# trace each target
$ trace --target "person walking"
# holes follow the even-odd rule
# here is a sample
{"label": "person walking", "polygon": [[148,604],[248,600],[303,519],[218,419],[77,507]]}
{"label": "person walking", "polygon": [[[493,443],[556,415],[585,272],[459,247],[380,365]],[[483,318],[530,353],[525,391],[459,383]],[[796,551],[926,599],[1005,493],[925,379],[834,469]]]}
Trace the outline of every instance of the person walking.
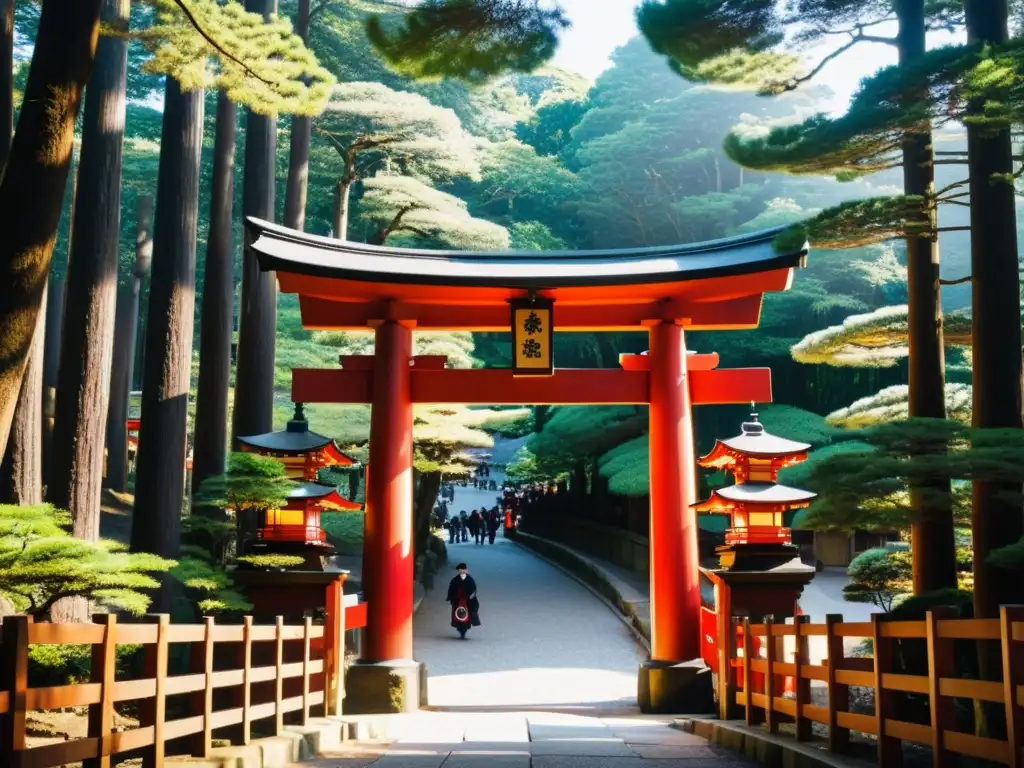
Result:
{"label": "person walking", "polygon": [[479,510],[474,509],[471,514],[469,519],[470,529],[475,544],[479,544],[483,543],[484,533],[484,522]]}
{"label": "person walking", "polygon": [[451,606],[451,626],[456,629],[462,639],[466,639],[466,634],[471,627],[481,625],[479,614],[479,601],[477,597],[477,586],[473,577],[469,575],[466,563],[459,563],[456,567],[457,574],[450,582],[447,594],[446,600]]}
{"label": "person walking", "polygon": [[492,546],[495,542],[496,536],[500,523],[498,508],[494,507],[488,515],[487,526],[488,540]]}
{"label": "person walking", "polygon": [[[449,543],[455,543],[461,540],[462,526],[462,517],[454,514],[448,522],[449,530]],[[465,516],[465,511],[459,514]]]}

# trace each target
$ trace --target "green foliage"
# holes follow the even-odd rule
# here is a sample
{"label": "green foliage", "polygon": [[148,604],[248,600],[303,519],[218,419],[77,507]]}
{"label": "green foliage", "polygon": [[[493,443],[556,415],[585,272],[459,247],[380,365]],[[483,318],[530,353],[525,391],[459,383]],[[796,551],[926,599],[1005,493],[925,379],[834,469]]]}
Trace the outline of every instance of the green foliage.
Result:
{"label": "green foliage", "polygon": [[191,20],[176,0],[151,0],[156,9],[155,23],[136,35],[153,53],[142,69],[151,74],[164,74],[174,77],[186,91],[204,88],[223,89],[233,101],[264,114],[291,113],[313,116],[320,113],[329,96],[335,78],[317,62],[316,58],[293,32],[289,22],[276,16],[266,22],[260,14],[248,13],[240,2],[219,3],[215,0],[191,0],[186,4]]}
{"label": "green foliage", "polygon": [[793,360],[808,364],[826,364],[834,366],[871,367],[890,367],[907,354],[907,306],[885,306],[872,312],[847,317],[840,326],[831,327],[809,334],[791,349]]}
{"label": "green foliage", "polygon": [[857,556],[848,566],[847,573],[850,581],[843,589],[844,598],[850,602],[871,603],[886,612],[890,611],[901,597],[910,593],[911,562],[908,553],[895,551],[884,548],[874,548],[866,551]]}
{"label": "green foliage", "polygon": [[509,233],[511,249],[521,251],[559,251],[568,249],[566,242],[553,234],[546,224],[538,222],[515,222],[510,228]]}
{"label": "green foliage", "polygon": [[379,17],[372,17],[367,24],[367,34],[372,43],[397,72],[416,78],[456,77],[477,84],[506,71],[528,72],[552,57],[556,49],[558,32],[568,26],[568,21],[560,8],[544,8],[537,0],[425,0],[407,14],[401,27],[387,30]]}
{"label": "green foliage", "polygon": [[[858,428],[889,422],[906,420],[909,416],[909,387],[905,385],[893,385],[865,398],[861,398],[846,407],[833,412],[826,417],[829,424],[845,429]],[[946,383],[945,390],[947,417],[965,424],[970,423],[972,410],[972,385],[953,383]]]}
{"label": "green foliage", "polygon": [[[835,455],[851,453],[869,453],[874,451],[874,447],[868,443],[855,440],[845,440],[816,448],[809,452],[807,459],[799,464],[781,469],[778,476],[778,481],[786,486],[801,488],[816,492],[813,479],[819,465]],[[801,523],[802,511],[797,513],[794,522],[794,527],[804,527]]]}
{"label": "green foliage", "polygon": [[243,613],[253,607],[238,590],[229,571],[222,566],[196,552],[196,556],[183,556],[171,571],[171,576],[182,586],[190,608],[198,609],[200,615],[219,615]]}
{"label": "green foliage", "polygon": [[275,459],[245,452],[235,452],[229,456],[227,474],[207,478],[194,495],[194,502],[199,505],[212,506],[238,513],[249,511],[259,511],[283,507],[296,484],[287,476],[284,465]]}
{"label": "green foliage", "polygon": [[[28,657],[28,675],[29,685],[33,687],[44,687],[66,685],[89,682],[91,678],[92,658],[93,646],[89,645],[30,645]],[[142,658],[143,645],[117,645],[115,649],[115,663],[117,679],[133,679],[130,671],[138,666]]]}
{"label": "green foliage", "polygon": [[508,423],[527,418],[529,413],[526,409],[497,411],[459,406],[425,406],[416,408],[413,433],[414,441],[414,468],[421,473],[441,472],[447,475],[466,475],[478,462],[467,450],[474,448],[491,448],[494,443],[493,437],[485,430],[485,425]]}
{"label": "green foliage", "polygon": [[351,171],[355,179],[364,178],[373,169],[391,165],[401,167],[404,173],[440,181],[462,176],[477,176],[479,169],[471,138],[463,129],[455,111],[436,106],[420,94],[392,89],[380,83],[368,82],[353,82],[336,85],[324,112],[315,122],[316,133],[324,137],[344,160],[350,153],[356,166]]}
{"label": "green foliage", "polygon": [[175,562],[144,553],[129,554],[119,543],[106,541],[95,543],[72,538],[69,531],[71,520],[69,515],[48,505],[24,506],[0,505],[0,592],[17,611],[45,619],[56,601],[64,597],[81,596],[113,608],[139,615],[144,613],[151,600],[144,593],[161,585],[153,575],[168,571]]}
{"label": "green foliage", "polygon": [[262,554],[260,555],[247,555],[236,558],[237,562],[242,563],[255,569],[266,570],[286,570],[294,568],[304,563],[305,559],[300,556],[276,554]]}
{"label": "green foliage", "polygon": [[209,517],[194,514],[182,519],[182,553],[186,553],[186,547],[203,552],[206,556],[217,562],[224,563],[227,549],[236,536],[236,525],[234,521],[213,519]]}
{"label": "green foliage", "polygon": [[609,492],[617,495],[639,497],[648,495],[650,491],[649,480],[649,440],[647,434],[619,445],[601,456],[598,462],[599,472],[601,476],[607,479]]}
{"label": "green foliage", "polygon": [[1017,571],[1024,570],[1024,537],[1016,542],[994,550],[989,556],[988,561],[991,565],[1004,570]]}
{"label": "green foliage", "polygon": [[[908,355],[908,309],[906,305],[881,307],[873,312],[849,316],[839,325],[813,332],[792,347],[792,358],[801,363],[851,367],[891,367]],[[944,342],[951,346],[971,345],[971,318],[969,312],[954,312],[944,317]]]}
{"label": "green foliage", "polygon": [[472,217],[469,213],[465,202],[454,196],[437,190],[414,178],[406,176],[380,175],[364,182],[364,194],[360,201],[360,211],[363,218],[378,224],[379,232],[376,241],[381,244],[433,245],[455,249],[503,250],[509,247],[509,235],[505,228],[485,220]]}
{"label": "green foliage", "polygon": [[[925,505],[942,503],[947,497],[946,484],[952,481],[954,518],[965,521],[970,519],[970,481],[989,481],[1008,488],[1019,488],[1024,481],[1024,439],[1019,430],[973,429],[957,422],[938,419],[912,419],[907,421],[883,424],[852,433],[859,440],[872,446],[875,450],[836,454],[818,463],[813,469],[808,486],[819,494],[809,509],[799,514],[795,524],[802,528],[845,531],[907,529],[916,517],[907,488],[912,486]],[[1021,492],[1006,490],[1005,499],[1015,503],[1021,500]]]}
{"label": "green foliage", "polygon": [[[758,73],[773,65],[787,69],[793,66],[795,57],[775,53],[769,50],[782,41],[783,37],[774,0],[644,0],[637,12],[638,25],[656,52],[668,57],[673,69],[689,80],[700,81],[710,80],[712,71],[719,82],[737,84],[747,83],[752,73]],[[730,55],[737,49],[743,49],[741,57]]]}
{"label": "green foliage", "polygon": [[553,409],[553,413],[540,432],[530,437],[526,445],[536,458],[537,470],[552,478],[571,470],[577,461],[600,456],[623,441],[642,435],[647,427],[647,408],[638,406],[610,406],[606,407],[564,406]]}
{"label": "green foliage", "polygon": [[808,238],[817,248],[849,248],[873,244],[908,236],[931,237],[937,234],[933,229],[932,205],[921,196],[897,195],[896,196],[878,197],[846,202],[822,212],[804,223]]}
{"label": "green foliage", "polygon": [[361,556],[364,536],[365,513],[360,511],[347,511],[343,512],[321,512],[321,527],[327,534],[329,543],[335,546],[337,553],[341,555]]}
{"label": "green foliage", "polygon": [[843,435],[840,431],[831,426],[819,415],[798,407],[781,404],[769,404],[758,407],[759,420],[764,424],[766,430],[772,434],[792,440],[811,444],[815,449],[829,443],[834,439]]}

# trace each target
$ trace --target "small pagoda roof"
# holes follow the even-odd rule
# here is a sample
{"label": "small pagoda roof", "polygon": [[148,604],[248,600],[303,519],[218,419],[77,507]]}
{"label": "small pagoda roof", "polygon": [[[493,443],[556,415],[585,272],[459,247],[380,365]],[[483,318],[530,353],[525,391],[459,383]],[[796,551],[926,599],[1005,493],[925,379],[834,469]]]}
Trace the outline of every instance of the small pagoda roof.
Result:
{"label": "small pagoda roof", "polygon": [[716,489],[708,499],[691,506],[698,512],[707,512],[722,511],[741,505],[754,507],[758,505],[772,506],[806,504],[816,497],[815,493],[774,483],[743,483]]}
{"label": "small pagoda roof", "polygon": [[706,467],[726,467],[732,465],[741,456],[761,458],[778,458],[795,457],[805,453],[811,448],[810,444],[795,441],[773,435],[766,431],[763,424],[759,422],[757,413],[752,413],[750,421],[744,422],[741,426],[741,434],[735,437],[723,440],[717,440],[712,450],[698,461],[699,465]]}
{"label": "small pagoda roof", "polygon": [[358,462],[344,454],[333,439],[309,430],[308,422],[305,417],[302,403],[297,403],[294,418],[289,421],[285,430],[252,436],[238,437],[239,443],[257,450],[271,452],[276,454],[299,455],[308,454],[324,450],[332,460],[333,464],[341,466],[351,466]]}
{"label": "small pagoda roof", "polygon": [[304,500],[314,500],[323,507],[344,510],[361,510],[361,505],[356,502],[351,501],[341,496],[334,487],[311,482],[305,482],[297,485],[288,495],[289,500],[299,501]]}

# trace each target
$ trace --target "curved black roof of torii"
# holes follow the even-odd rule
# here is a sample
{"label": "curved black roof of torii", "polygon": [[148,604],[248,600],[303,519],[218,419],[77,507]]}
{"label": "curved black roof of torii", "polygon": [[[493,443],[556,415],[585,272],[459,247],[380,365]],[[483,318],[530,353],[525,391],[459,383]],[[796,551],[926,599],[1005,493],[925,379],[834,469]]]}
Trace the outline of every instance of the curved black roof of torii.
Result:
{"label": "curved black roof of torii", "polygon": [[246,222],[262,270],[363,282],[523,289],[670,283],[749,274],[801,266],[807,254],[807,244],[797,251],[781,253],[772,245],[781,228],[693,244],[627,249],[535,252],[453,251],[397,248],[350,242],[304,233],[249,216]]}

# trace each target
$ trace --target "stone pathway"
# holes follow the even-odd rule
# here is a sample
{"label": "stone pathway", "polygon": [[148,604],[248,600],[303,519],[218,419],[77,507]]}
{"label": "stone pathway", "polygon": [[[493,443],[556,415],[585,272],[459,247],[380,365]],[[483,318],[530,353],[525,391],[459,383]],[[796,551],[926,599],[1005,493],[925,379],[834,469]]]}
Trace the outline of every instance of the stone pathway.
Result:
{"label": "stone pathway", "polygon": [[388,744],[355,743],[343,751],[303,765],[318,768],[539,768],[644,768],[649,765],[659,768],[752,768],[754,763],[725,750],[709,745],[704,739],[672,728],[666,720],[636,716],[597,717],[546,711],[529,712],[479,713],[425,712],[414,716],[407,722],[402,738]]}
{"label": "stone pathway", "polygon": [[444,600],[448,579],[439,575],[434,591],[429,592],[415,619],[415,658],[426,663],[430,675],[428,689],[430,706],[468,708],[542,706],[546,707],[627,710],[635,706],[637,665],[647,656],[626,625],[585,587],[500,535],[495,545],[466,543],[449,546],[450,565],[465,561],[478,586],[482,626],[473,629],[463,641],[450,625],[450,611]]}
{"label": "stone pathway", "polygon": [[[415,618],[415,655],[429,668],[429,710],[396,718],[390,742],[355,742],[344,750],[301,765],[313,768],[573,768],[642,768],[649,762],[660,768],[746,768],[755,764],[711,745],[701,738],[670,727],[671,719],[641,716],[636,707],[637,666],[647,655],[623,621],[588,589],[528,551],[498,535],[495,545],[467,543],[449,545],[450,565],[465,561],[478,584],[482,623],[463,641],[449,625],[450,613],[444,600],[449,573],[440,574]],[[451,511],[493,506],[496,492],[459,488]]]}

